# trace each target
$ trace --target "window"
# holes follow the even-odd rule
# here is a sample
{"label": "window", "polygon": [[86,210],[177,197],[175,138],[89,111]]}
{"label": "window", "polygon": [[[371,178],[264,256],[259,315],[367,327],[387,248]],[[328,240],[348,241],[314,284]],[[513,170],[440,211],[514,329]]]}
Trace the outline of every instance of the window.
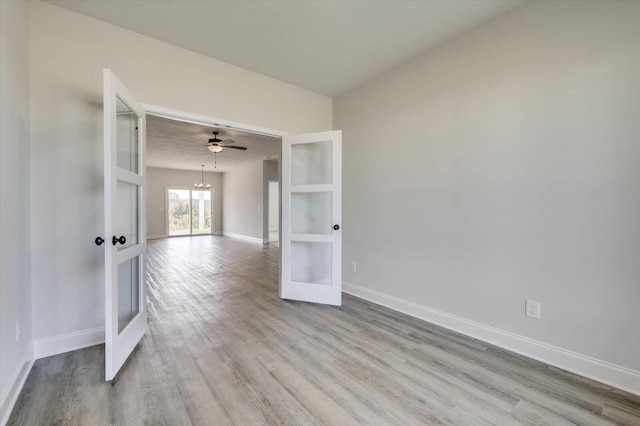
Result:
{"label": "window", "polygon": [[212,215],[211,190],[169,189],[167,189],[167,198],[168,224],[169,236],[211,234],[212,232]]}

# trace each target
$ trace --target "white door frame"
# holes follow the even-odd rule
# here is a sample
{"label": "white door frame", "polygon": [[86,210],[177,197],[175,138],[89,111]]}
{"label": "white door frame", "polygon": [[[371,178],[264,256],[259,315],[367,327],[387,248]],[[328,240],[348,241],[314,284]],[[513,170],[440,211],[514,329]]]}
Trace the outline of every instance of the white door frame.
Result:
{"label": "white door frame", "polygon": [[210,125],[218,127],[223,127],[246,132],[274,137],[282,137],[289,134],[283,131],[248,124],[199,114],[192,113],[160,106],[143,103],[142,104],[148,115],[180,121],[189,123]]}

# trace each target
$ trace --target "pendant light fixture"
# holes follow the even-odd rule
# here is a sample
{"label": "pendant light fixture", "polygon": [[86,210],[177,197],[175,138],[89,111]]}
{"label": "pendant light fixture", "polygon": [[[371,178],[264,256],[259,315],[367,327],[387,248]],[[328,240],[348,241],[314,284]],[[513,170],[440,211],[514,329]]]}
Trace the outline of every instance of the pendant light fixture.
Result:
{"label": "pendant light fixture", "polygon": [[210,184],[204,184],[204,174],[203,176],[204,170],[204,165],[201,165],[202,169],[201,174],[201,182],[194,185],[194,188],[198,190],[210,189]]}

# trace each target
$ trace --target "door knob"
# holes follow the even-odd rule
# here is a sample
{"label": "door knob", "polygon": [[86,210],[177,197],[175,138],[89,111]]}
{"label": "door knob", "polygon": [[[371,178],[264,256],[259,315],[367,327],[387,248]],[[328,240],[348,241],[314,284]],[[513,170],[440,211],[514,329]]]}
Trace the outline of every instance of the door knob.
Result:
{"label": "door knob", "polygon": [[113,236],[112,239],[112,244],[115,245],[119,242],[122,246],[123,245],[126,243],[126,239],[125,236],[121,236],[118,238],[115,236]]}
{"label": "door knob", "polygon": [[333,227],[334,230],[339,230],[340,228],[341,227],[337,224],[336,223]]}
{"label": "door knob", "polygon": [[101,237],[96,237],[95,241],[94,239],[96,245],[100,246],[101,245],[104,243],[104,239]]}

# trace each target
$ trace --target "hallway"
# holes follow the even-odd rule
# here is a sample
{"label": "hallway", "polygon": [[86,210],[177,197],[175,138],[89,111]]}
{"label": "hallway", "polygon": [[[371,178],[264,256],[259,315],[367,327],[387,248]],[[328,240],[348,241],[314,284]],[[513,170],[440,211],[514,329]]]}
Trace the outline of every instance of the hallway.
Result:
{"label": "hallway", "polygon": [[640,420],[640,398],[513,354],[346,295],[343,308],[284,301],[278,297],[278,247],[252,244],[225,237],[199,236],[149,241],[148,278],[149,331],[113,383],[104,383],[104,346],[97,346],[36,361],[10,419],[10,425],[82,424],[151,425],[358,424],[638,424]]}

